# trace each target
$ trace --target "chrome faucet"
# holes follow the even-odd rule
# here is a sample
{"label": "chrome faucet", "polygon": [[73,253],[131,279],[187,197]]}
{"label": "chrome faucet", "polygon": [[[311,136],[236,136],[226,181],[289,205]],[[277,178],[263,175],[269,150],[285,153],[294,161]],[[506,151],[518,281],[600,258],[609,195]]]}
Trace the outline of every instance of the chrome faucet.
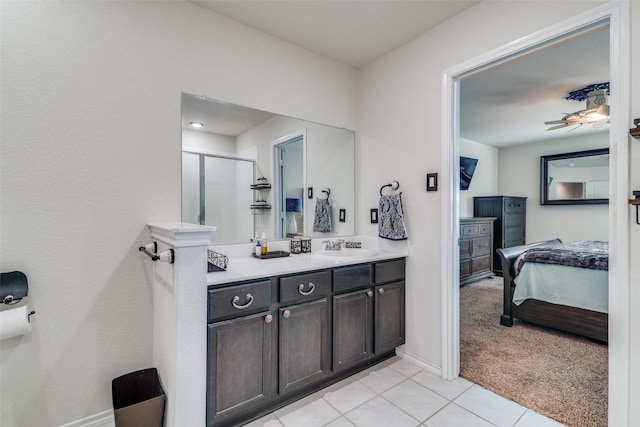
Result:
{"label": "chrome faucet", "polygon": [[322,241],[322,243],[325,243],[325,250],[328,251],[337,251],[341,249],[341,245],[346,241],[340,239],[339,240],[333,241],[330,240]]}

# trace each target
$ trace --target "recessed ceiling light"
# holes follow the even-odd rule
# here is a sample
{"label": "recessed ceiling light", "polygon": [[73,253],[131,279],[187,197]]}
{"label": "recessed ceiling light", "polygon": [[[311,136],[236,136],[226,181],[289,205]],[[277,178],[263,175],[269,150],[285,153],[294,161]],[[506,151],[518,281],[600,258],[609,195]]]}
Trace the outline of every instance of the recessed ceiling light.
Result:
{"label": "recessed ceiling light", "polygon": [[203,123],[199,122],[190,122],[190,125],[195,128],[199,128],[203,127]]}

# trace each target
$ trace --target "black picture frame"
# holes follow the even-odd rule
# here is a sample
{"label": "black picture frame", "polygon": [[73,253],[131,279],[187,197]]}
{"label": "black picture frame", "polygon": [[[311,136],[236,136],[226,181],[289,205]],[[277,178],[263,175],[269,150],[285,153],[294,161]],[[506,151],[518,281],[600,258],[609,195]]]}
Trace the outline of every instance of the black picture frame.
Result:
{"label": "black picture frame", "polygon": [[550,166],[550,162],[554,162],[559,161],[568,162],[591,157],[609,155],[609,148],[597,149],[543,156],[540,157],[540,205],[585,205],[608,204],[609,198],[565,198],[555,199],[550,196],[549,191],[551,184],[555,178],[549,174]]}

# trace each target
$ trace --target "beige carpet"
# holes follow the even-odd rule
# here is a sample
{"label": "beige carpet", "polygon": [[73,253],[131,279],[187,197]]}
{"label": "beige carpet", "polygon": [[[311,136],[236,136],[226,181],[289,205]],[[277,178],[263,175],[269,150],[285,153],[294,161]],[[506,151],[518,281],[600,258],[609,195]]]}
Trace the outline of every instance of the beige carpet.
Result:
{"label": "beige carpet", "polygon": [[460,376],[533,410],[570,426],[607,426],[608,349],[606,345],[568,334],[530,325],[516,320],[511,328],[498,325],[502,309],[502,277],[497,277],[470,284],[460,289],[460,359],[461,369]]}

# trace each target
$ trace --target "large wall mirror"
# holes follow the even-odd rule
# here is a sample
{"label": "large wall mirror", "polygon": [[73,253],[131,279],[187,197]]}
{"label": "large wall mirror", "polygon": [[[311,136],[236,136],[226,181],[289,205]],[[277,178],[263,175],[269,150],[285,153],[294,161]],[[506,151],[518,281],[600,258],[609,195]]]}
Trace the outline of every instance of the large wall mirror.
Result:
{"label": "large wall mirror", "polygon": [[[216,244],[249,242],[257,235],[264,233],[271,241],[300,236],[319,237],[347,236],[355,234],[355,132],[249,108],[201,96],[182,93],[182,222],[216,226],[212,241]],[[320,231],[314,231],[315,215],[329,215],[330,226]],[[316,203],[320,208],[316,214]]]}
{"label": "large wall mirror", "polygon": [[552,155],[541,157],[541,205],[608,204],[609,184],[609,148],[600,149]]}

